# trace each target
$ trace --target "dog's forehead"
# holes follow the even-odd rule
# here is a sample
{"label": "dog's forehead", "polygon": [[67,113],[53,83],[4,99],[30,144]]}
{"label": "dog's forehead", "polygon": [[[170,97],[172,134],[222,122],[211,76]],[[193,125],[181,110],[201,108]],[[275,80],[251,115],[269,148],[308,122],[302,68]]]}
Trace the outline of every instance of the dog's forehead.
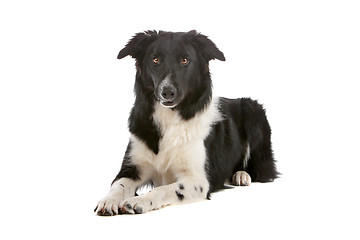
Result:
{"label": "dog's forehead", "polygon": [[163,34],[159,34],[156,40],[149,46],[149,50],[153,53],[152,54],[158,53],[157,54],[169,55],[168,54],[172,55],[185,54],[191,54],[194,50],[190,43],[184,39],[184,34],[180,33],[165,33]]}

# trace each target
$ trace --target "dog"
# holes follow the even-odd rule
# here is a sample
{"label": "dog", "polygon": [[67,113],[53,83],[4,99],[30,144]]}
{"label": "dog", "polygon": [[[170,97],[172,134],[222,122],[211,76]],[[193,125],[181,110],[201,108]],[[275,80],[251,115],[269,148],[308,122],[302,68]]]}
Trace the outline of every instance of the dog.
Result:
{"label": "dog", "polygon": [[[113,181],[109,193],[100,201],[95,209],[97,215],[107,216],[119,214],[141,214],[173,204],[190,202],[210,198],[211,193],[224,188],[224,184],[229,182],[237,186],[248,186],[252,182],[270,182],[278,177],[271,142],[271,130],[263,107],[256,101],[248,98],[232,99],[212,97],[212,85],[209,69],[209,61],[215,59],[225,61],[224,55],[208,37],[194,30],[187,32],[146,31],[136,34],[118,54],[118,60],[130,55],[136,60],[135,101],[129,117],[129,130],[131,134],[120,171]],[[139,196],[135,192],[144,185],[150,185],[154,188],[147,193]]]}

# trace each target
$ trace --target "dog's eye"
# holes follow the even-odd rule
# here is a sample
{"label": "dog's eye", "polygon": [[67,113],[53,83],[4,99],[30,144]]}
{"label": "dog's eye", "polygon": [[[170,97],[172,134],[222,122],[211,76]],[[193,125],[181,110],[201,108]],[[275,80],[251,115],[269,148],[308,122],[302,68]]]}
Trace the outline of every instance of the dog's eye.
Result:
{"label": "dog's eye", "polygon": [[158,64],[160,62],[159,58],[155,57],[153,59],[153,63]]}
{"label": "dog's eye", "polygon": [[187,58],[182,58],[181,61],[182,64],[185,65],[189,63],[189,59]]}

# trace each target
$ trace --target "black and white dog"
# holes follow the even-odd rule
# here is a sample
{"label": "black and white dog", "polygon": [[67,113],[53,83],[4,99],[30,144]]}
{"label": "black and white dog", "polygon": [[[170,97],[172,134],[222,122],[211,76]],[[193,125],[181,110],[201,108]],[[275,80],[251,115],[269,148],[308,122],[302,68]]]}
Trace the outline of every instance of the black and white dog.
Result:
{"label": "black and white dog", "polygon": [[[224,187],[224,183],[229,180],[235,185],[247,186],[253,181],[264,182],[273,181],[278,175],[276,169],[271,146],[271,131],[263,107],[255,101],[247,98],[236,99],[212,98],[212,85],[209,70],[209,61],[213,59],[225,60],[223,53],[205,36],[193,30],[189,32],[164,32],[148,31],[136,34],[118,54],[118,60],[129,55],[136,59],[135,103],[129,118],[130,139],[120,171],[114,180],[107,196],[101,200],[95,210],[98,215],[113,215],[123,213],[143,213],[172,204],[189,202],[208,198],[211,193]],[[136,194],[137,189],[147,184],[154,187],[149,193],[140,196]]]}

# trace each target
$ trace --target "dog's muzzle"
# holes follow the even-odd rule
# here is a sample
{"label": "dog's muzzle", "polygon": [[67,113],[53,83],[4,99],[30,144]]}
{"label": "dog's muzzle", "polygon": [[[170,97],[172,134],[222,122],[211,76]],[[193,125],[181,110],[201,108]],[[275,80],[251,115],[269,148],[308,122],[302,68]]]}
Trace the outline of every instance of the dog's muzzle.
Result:
{"label": "dog's muzzle", "polygon": [[176,105],[177,104],[173,101],[177,98],[177,91],[175,87],[171,86],[167,86],[160,89],[160,103],[165,107],[175,107]]}
{"label": "dog's muzzle", "polygon": [[175,107],[178,103],[177,101],[178,97],[178,92],[174,85],[172,84],[171,83],[170,77],[168,76],[162,81],[156,90],[155,94],[159,101],[160,101],[161,105],[167,108],[171,108]]}

